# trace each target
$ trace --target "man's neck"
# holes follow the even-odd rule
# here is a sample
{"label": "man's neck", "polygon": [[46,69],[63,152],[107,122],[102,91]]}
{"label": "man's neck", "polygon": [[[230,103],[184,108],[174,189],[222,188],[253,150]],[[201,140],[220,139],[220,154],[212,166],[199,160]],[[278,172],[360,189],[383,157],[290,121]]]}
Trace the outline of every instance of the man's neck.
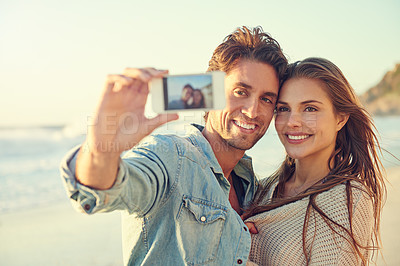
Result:
{"label": "man's neck", "polygon": [[221,138],[219,134],[210,130],[205,127],[202,133],[206,139],[207,139],[211,146],[218,162],[221,167],[225,177],[228,178],[236,165],[243,156],[245,152],[242,150],[237,149],[233,147],[228,144]]}

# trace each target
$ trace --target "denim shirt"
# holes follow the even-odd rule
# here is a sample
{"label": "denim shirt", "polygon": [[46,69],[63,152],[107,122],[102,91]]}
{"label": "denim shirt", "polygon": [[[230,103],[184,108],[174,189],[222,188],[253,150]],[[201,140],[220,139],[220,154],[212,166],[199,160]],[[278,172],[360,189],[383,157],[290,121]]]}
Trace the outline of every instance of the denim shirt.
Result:
{"label": "denim shirt", "polygon": [[[76,209],[89,214],[122,210],[123,257],[125,265],[246,265],[251,245],[251,238],[247,228],[240,217],[229,203],[230,184],[225,177],[210,145],[201,133],[201,129],[191,125],[184,137],[173,135],[155,135],[147,137],[139,144],[122,156],[117,177],[113,187],[107,190],[95,190],[78,183],[75,178],[75,164],[78,147],[71,151],[64,159],[61,165],[61,173],[67,193]],[[243,205],[247,205],[252,200],[256,187],[256,182],[250,157],[245,155],[234,168],[234,172],[239,178],[244,190]]]}

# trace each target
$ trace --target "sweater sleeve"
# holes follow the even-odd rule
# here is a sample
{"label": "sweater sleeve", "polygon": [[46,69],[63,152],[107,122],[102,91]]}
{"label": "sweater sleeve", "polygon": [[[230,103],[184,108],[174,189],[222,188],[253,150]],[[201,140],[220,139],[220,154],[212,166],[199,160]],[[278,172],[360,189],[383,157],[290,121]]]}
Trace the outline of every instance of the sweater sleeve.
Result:
{"label": "sweater sleeve", "polygon": [[[373,206],[371,200],[366,193],[358,189],[354,189],[357,190],[353,193],[355,200],[358,195],[358,201],[354,205],[352,226],[353,224],[353,233],[358,243],[363,247],[369,246],[371,245],[373,228]],[[340,251],[338,255],[338,265],[361,265],[362,262],[360,257],[353,253],[344,252]],[[360,249],[360,251],[367,260],[369,260],[369,255],[368,249]],[[343,250],[351,250],[351,246],[347,241],[343,241]]]}
{"label": "sweater sleeve", "polygon": [[[333,226],[341,236],[331,230],[324,221],[319,221],[318,224],[324,224],[324,226],[318,228],[314,238],[315,241],[312,245],[310,265],[362,265],[361,257],[353,251],[351,239],[343,229],[339,229],[337,226]],[[352,227],[354,237],[363,247],[370,245],[373,223],[373,208],[371,200],[366,193],[356,187],[352,189],[353,197],[353,204]],[[337,195],[335,200],[336,208],[332,208],[328,216],[338,223],[345,227],[346,229],[350,229],[347,206],[346,205],[346,197],[340,197],[345,194],[341,192],[341,196]],[[364,256],[368,259],[368,251],[364,249],[360,249]]]}

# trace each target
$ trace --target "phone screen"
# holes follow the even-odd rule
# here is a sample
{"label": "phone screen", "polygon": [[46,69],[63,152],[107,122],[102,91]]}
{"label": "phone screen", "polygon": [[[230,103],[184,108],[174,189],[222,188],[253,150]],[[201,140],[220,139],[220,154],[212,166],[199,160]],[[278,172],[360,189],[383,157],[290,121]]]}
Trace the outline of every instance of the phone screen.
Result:
{"label": "phone screen", "polygon": [[210,109],[214,108],[213,97],[213,92],[212,75],[208,74],[203,74],[199,75],[191,75],[173,76],[163,77],[164,102],[165,110],[201,109],[205,108]]}

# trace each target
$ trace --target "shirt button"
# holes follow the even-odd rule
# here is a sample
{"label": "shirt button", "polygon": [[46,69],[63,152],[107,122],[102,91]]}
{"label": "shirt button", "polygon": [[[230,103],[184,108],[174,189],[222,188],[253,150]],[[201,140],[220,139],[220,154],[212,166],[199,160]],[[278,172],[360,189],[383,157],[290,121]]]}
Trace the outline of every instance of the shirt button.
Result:
{"label": "shirt button", "polygon": [[240,259],[238,259],[237,262],[238,264],[242,264],[244,262]]}
{"label": "shirt button", "polygon": [[205,216],[201,216],[200,219],[203,223],[204,222],[206,221],[206,217]]}
{"label": "shirt button", "polygon": [[248,231],[247,227],[246,226],[242,228],[245,229],[243,230]]}
{"label": "shirt button", "polygon": [[89,211],[91,206],[89,204],[85,204],[84,207],[85,210],[88,211]]}

